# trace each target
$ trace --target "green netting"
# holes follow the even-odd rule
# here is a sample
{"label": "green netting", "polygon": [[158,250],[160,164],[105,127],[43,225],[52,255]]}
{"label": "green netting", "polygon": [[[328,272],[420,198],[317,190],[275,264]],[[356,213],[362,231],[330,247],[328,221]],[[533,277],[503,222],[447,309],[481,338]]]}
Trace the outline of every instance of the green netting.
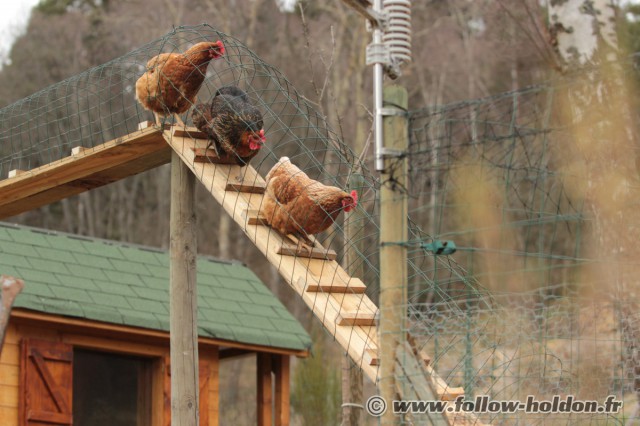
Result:
{"label": "green netting", "polygon": [[[397,307],[408,311],[407,329],[431,358],[433,367],[451,386],[463,386],[468,398],[484,394],[497,399],[525,399],[528,394],[543,399],[555,394],[602,401],[610,394],[624,400],[627,417],[635,405],[633,356],[637,350],[633,336],[638,324],[634,301],[598,290],[601,283],[582,269],[599,261],[586,251],[589,217],[581,200],[571,195],[558,175],[556,156],[572,133],[558,122],[558,92],[571,83],[556,85],[537,86],[486,99],[410,111],[409,185],[410,209],[408,280],[409,305]],[[265,63],[239,41],[206,25],[180,28],[124,56],[59,83],[0,110],[0,180],[12,169],[32,170],[68,156],[74,146],[92,147],[135,132],[140,121],[154,119],[134,99],[135,83],[150,58],[162,52],[182,52],[197,42],[223,40],[227,50],[223,58],[211,63],[198,98],[207,102],[219,87],[231,84],[240,86],[263,114],[267,143],[251,164],[263,176],[284,154],[315,180],[346,188],[355,172],[362,176],[355,232],[346,238],[341,218],[317,239],[324,246],[336,250],[340,264],[355,271],[367,286],[367,294],[376,302],[379,294],[379,259],[378,180],[339,137],[312,104],[299,94],[279,71]],[[482,421],[509,424],[623,423],[623,415],[531,414],[480,414]],[[453,240],[459,249],[453,256],[437,256],[425,245],[439,240]],[[411,378],[399,377],[403,385],[410,386]],[[181,117],[189,124],[189,113]]]}
{"label": "green netting", "polygon": [[[410,216],[415,226],[426,231],[409,245],[439,240],[453,240],[459,251],[452,256],[432,261],[430,256],[414,249],[409,256],[432,278],[433,288],[416,280],[409,287],[409,329],[433,358],[434,368],[453,386],[464,386],[467,400],[485,394],[496,400],[525,400],[529,394],[542,401],[556,395],[603,402],[609,394],[624,402],[624,412],[613,414],[539,414],[513,413],[479,414],[481,420],[498,424],[621,424],[633,417],[636,405],[638,313],[635,292],[621,292],[611,280],[601,279],[589,269],[604,264],[607,248],[593,250],[593,219],[583,200],[566,185],[567,170],[562,168],[562,157],[570,148],[574,135],[572,125],[561,124],[563,96],[579,82],[568,79],[486,98],[410,111]],[[455,304],[434,296],[433,287],[447,293],[461,284],[487,289],[484,298],[473,295]]]}

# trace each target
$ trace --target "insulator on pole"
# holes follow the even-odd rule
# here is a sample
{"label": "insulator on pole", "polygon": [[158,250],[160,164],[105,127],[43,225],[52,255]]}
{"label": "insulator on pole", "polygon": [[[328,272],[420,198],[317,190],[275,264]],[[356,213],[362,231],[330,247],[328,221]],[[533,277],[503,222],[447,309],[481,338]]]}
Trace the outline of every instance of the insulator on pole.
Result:
{"label": "insulator on pole", "polygon": [[383,14],[387,20],[383,33],[383,42],[388,47],[391,59],[387,72],[390,77],[394,78],[400,75],[400,68],[403,64],[411,61],[411,0],[383,0]]}

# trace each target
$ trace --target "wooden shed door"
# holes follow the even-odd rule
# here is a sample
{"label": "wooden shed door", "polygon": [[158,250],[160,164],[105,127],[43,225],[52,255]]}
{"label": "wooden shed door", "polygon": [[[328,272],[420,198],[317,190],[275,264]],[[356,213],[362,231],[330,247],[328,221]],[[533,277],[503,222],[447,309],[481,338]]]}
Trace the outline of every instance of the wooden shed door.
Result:
{"label": "wooden shed door", "polygon": [[20,424],[25,426],[72,425],[72,395],[73,351],[72,346],[64,343],[29,339],[24,339],[21,344],[20,395]]}

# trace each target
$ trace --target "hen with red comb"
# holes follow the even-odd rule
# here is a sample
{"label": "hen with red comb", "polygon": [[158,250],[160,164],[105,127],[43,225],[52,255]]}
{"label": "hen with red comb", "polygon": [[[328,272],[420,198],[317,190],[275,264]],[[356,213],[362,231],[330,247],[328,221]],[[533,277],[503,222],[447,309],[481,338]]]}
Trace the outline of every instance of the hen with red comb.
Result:
{"label": "hen with red comb", "polygon": [[153,112],[156,117],[156,123],[160,124],[160,117],[166,117],[174,114],[179,122],[181,121],[177,114],[181,114],[189,110],[196,101],[196,96],[204,81],[208,66],[212,60],[220,58],[225,52],[224,44],[219,40],[215,42],[201,42],[193,46],[183,53],[162,53],[150,59],[146,65],[146,72],[136,81],[136,99],[144,108]]}
{"label": "hen with red comb", "polygon": [[309,235],[314,235],[325,231],[335,220],[341,211],[349,212],[356,208],[358,201],[358,194],[354,189],[349,193],[335,186],[328,186],[310,178],[286,157],[282,157],[266,176],[267,186],[261,212],[270,226],[284,235],[293,234],[312,245]]}
{"label": "hen with red comb", "polygon": [[245,165],[255,156],[266,141],[265,133],[263,127],[263,117],[260,111],[251,104],[246,93],[238,87],[232,86],[226,86],[217,90],[210,103],[196,105],[192,113],[192,118],[195,126],[201,131],[207,135],[219,156],[225,154],[236,160],[239,165]]}

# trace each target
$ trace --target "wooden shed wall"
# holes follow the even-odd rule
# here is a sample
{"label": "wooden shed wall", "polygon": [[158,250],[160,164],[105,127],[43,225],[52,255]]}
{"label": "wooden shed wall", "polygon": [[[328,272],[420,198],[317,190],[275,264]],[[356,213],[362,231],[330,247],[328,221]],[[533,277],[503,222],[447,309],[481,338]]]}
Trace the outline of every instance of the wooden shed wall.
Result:
{"label": "wooden shed wall", "polygon": [[[50,327],[12,321],[9,325],[0,357],[0,425],[7,426],[18,426],[19,407],[20,361],[20,341],[25,338],[62,342],[86,349],[126,354],[154,358],[158,367],[154,373],[152,397],[153,401],[153,414],[152,425],[157,426],[165,426],[166,417],[160,407],[166,407],[167,403],[164,391],[164,378],[166,361],[169,355],[168,338],[166,345],[155,342],[145,342],[140,339],[136,341],[98,336],[98,337],[76,331],[66,331],[54,326]],[[218,425],[219,417],[218,405],[219,397],[219,382],[218,349],[212,345],[199,349],[201,364],[208,363],[208,425],[214,426]]]}

